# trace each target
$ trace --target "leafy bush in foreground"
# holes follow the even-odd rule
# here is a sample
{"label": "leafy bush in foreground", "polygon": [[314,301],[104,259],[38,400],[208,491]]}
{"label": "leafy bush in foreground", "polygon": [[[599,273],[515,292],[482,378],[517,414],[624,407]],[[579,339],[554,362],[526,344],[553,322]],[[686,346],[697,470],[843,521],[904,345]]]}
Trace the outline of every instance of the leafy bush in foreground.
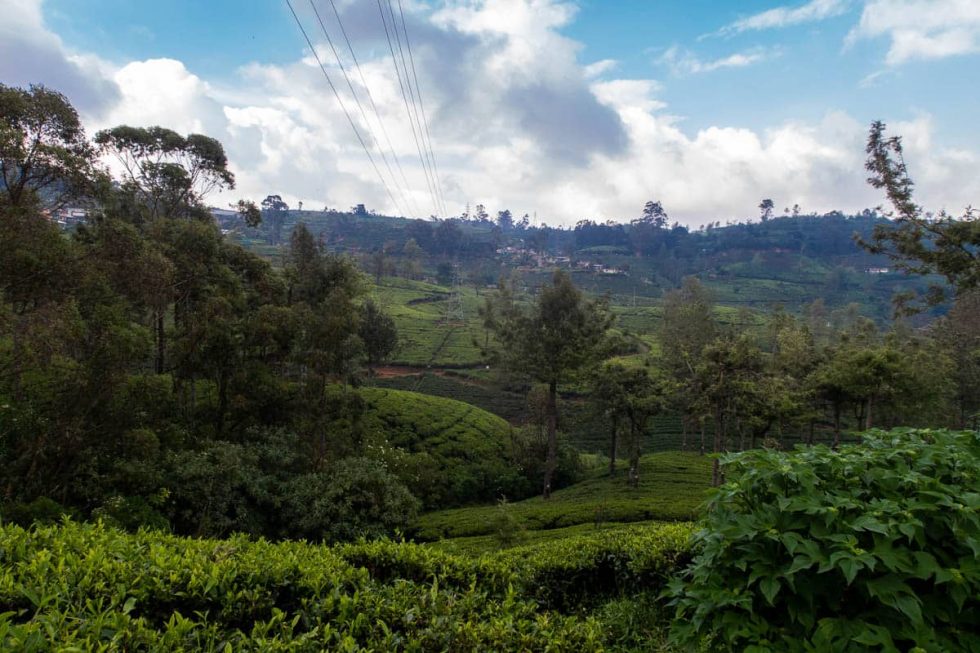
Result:
{"label": "leafy bush in foreground", "polygon": [[0,528],[0,650],[33,651],[76,650],[177,651],[367,651],[602,650],[602,629],[594,619],[568,617],[538,609],[534,602],[518,594],[512,573],[499,563],[466,560],[409,544],[378,543],[332,548],[296,542],[272,543],[236,537],[225,540],[194,540],[143,531],[132,536],[100,525],[69,524],[27,530],[9,525]]}
{"label": "leafy bush in foreground", "polygon": [[589,533],[476,558],[445,553],[424,545],[378,541],[329,546],[292,542],[274,543],[237,536],[226,540],[187,539],[156,532],[125,533],[101,525],[66,523],[60,526],[0,527],[0,650],[35,651],[67,650],[214,651],[367,651],[634,651],[662,645],[666,624],[656,595],[675,566],[689,558],[690,524],[655,524],[608,532]]}
{"label": "leafy bush in foreground", "polygon": [[834,451],[822,446],[791,452],[751,451],[724,459],[729,483],[718,489],[710,500],[704,528],[697,536],[698,555],[683,577],[671,584],[677,614],[671,637],[681,644],[708,643],[711,650],[750,651],[980,651],[980,438],[974,433],[902,429],[867,434],[863,442]]}

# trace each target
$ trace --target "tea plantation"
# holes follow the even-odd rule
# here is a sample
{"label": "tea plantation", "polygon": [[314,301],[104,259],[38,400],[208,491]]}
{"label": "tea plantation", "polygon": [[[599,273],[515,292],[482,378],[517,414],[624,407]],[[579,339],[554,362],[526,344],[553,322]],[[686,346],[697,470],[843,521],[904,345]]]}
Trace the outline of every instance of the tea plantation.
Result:
{"label": "tea plantation", "polygon": [[794,452],[754,451],[731,456],[726,463],[730,482],[712,492],[701,523],[587,523],[599,505],[615,506],[621,521],[659,511],[680,516],[693,514],[704,493],[705,460],[691,454],[652,455],[643,459],[643,486],[630,496],[619,480],[595,477],[555,494],[550,504],[534,501],[432,514],[421,520],[431,531],[486,534],[428,544],[376,541],[328,546],[291,541],[276,543],[237,536],[221,540],[184,538],[144,530],[131,535],[100,524],[0,525],[0,651],[485,651],[896,651],[977,651],[980,639],[977,628],[980,590],[980,441],[975,433],[903,430],[867,433],[862,444],[798,449]]}
{"label": "tea plantation", "polygon": [[667,452],[647,455],[641,458],[639,487],[629,488],[624,470],[610,479],[603,470],[595,471],[592,477],[565,489],[555,491],[549,501],[536,497],[502,506],[485,506],[428,513],[418,520],[416,535],[423,540],[491,535],[500,529],[501,521],[512,522],[511,528],[532,531],[555,529],[574,525],[610,522],[635,522],[653,520],[688,521],[696,518],[710,484],[711,459],[693,453]]}
{"label": "tea plantation", "polygon": [[627,596],[660,592],[672,570],[690,558],[690,526],[649,526],[631,531],[627,536],[583,535],[554,544],[475,559],[454,556],[418,545],[378,542],[326,547],[297,542],[273,543],[237,537],[224,540],[194,540],[147,532],[127,534],[98,525],[66,522],[59,526],[24,528],[7,525],[0,529],[0,649],[14,651],[324,651],[545,651],[632,650],[664,632],[650,620],[639,626],[636,609],[648,609],[645,601],[621,603]]}
{"label": "tea plantation", "polygon": [[365,404],[362,420],[369,441],[381,450],[376,452],[428,508],[490,501],[499,496],[528,496],[537,490],[509,461],[510,425],[500,417],[469,404],[450,399],[400,390],[377,388],[362,388],[357,391]]}

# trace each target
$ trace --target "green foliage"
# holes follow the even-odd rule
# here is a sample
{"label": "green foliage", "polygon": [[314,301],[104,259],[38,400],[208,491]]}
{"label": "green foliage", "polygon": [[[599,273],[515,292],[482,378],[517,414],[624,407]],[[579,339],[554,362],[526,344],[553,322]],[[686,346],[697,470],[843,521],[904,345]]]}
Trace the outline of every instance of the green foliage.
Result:
{"label": "green foliage", "polygon": [[[877,225],[868,241],[859,238],[859,242],[872,253],[887,255],[899,269],[916,274],[940,274],[958,291],[966,291],[980,287],[980,222],[974,209],[968,208],[962,217],[956,218],[942,212],[936,216],[926,213],[923,208],[915,203],[913,196],[913,183],[907,171],[900,137],[885,137],[885,124],[876,120],[869,129],[866,168],[870,174],[868,181],[873,187],[884,190],[895,211],[895,223]],[[926,299],[929,304],[940,304],[945,298],[946,289],[938,284],[931,286]],[[908,294],[900,298],[906,305],[899,304],[899,310],[908,308],[907,303],[915,294]]]}
{"label": "green foliage", "polygon": [[847,651],[976,651],[980,646],[980,466],[980,442],[976,433],[899,429],[889,432],[868,432],[860,444],[842,446],[839,452],[820,446],[783,453],[767,450],[742,453],[724,459],[729,482],[714,493],[697,543],[698,553],[690,569],[670,588],[676,609],[673,636],[677,642],[691,644],[708,639],[712,650]]}
{"label": "green foliage", "polygon": [[293,542],[277,544],[237,537],[222,541],[185,539],[145,531],[129,536],[103,526],[67,523],[59,527],[39,527],[29,530],[7,525],[0,530],[0,649],[24,651],[84,650],[307,651],[332,650],[355,651],[602,650],[603,628],[594,619],[568,617],[542,610],[520,592],[518,578],[498,562],[460,559],[416,546],[387,543],[357,545],[336,549]]}
{"label": "green foliage", "polygon": [[40,201],[52,206],[59,206],[82,195],[90,189],[94,170],[94,150],[87,140],[77,112],[64,95],[40,85],[32,85],[27,89],[0,85],[0,205],[27,206]]}
{"label": "green foliage", "polygon": [[52,524],[71,514],[69,511],[61,505],[48,497],[41,496],[28,503],[13,504],[5,507],[2,513],[3,521],[24,526],[28,526],[34,523],[43,524]]}
{"label": "green foliage", "polygon": [[[710,484],[711,462],[708,458],[689,453],[671,452],[643,456],[640,461],[640,481],[637,488],[631,488],[625,476],[609,478],[602,469],[594,477],[554,492],[548,501],[537,497],[509,504],[508,511],[529,531],[556,529],[579,524],[594,524],[598,510],[607,522],[630,522],[654,520],[669,520],[686,521],[694,518]],[[497,506],[481,506],[427,513],[415,522],[414,531],[419,538],[426,540],[493,534]]]}
{"label": "green foliage", "polygon": [[663,588],[671,574],[690,559],[690,541],[695,529],[690,523],[650,525],[571,536],[557,541],[514,547],[492,557],[515,570],[527,589],[543,606],[567,612],[595,605],[604,599],[633,593],[639,590],[656,591]]}
{"label": "green foliage", "polygon": [[335,462],[323,471],[292,478],[288,483],[284,498],[286,517],[285,531],[291,536],[317,541],[342,541],[364,536],[380,536],[406,526],[417,514],[419,502],[398,479],[377,461],[363,458],[349,457]]}
{"label": "green foliage", "polygon": [[367,406],[363,419],[363,426],[371,443],[368,454],[385,462],[393,473],[429,508],[456,506],[479,501],[491,501],[501,496],[524,497],[531,491],[528,480],[514,464],[510,449],[511,427],[500,417],[459,401],[404,391],[375,388],[364,388],[359,391]]}
{"label": "green foliage", "polygon": [[111,155],[122,164],[124,191],[132,194],[149,218],[190,216],[211,191],[235,187],[234,174],[228,170],[228,160],[220,141],[201,134],[190,134],[184,137],[169,129],[158,127],[141,128],[122,125],[97,132],[94,140],[101,153]]}
{"label": "green foliage", "polygon": [[521,523],[512,513],[509,507],[509,502],[503,497],[497,504],[497,514],[491,522],[491,526],[493,530],[493,537],[498,544],[502,547],[511,547],[521,543],[526,539],[526,531]]}

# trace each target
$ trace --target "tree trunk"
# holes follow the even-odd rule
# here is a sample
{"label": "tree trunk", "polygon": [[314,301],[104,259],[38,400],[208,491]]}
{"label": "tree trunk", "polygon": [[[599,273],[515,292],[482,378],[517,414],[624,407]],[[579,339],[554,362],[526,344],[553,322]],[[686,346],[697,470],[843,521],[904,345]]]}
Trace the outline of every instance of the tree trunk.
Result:
{"label": "tree trunk", "polygon": [[866,430],[872,428],[872,414],[873,400],[873,396],[869,396],[867,400],[866,416],[865,427]]}
{"label": "tree trunk", "polygon": [[717,455],[721,450],[723,435],[723,422],[722,409],[716,406],[715,417],[715,431],[713,441],[713,452],[717,456],[713,459],[712,468],[712,485],[716,487],[721,484],[720,462]]}
{"label": "tree trunk", "polygon": [[609,467],[609,476],[614,477],[616,473],[617,451],[617,441],[618,419],[614,416],[612,419],[612,425],[610,437],[610,445],[609,454],[610,458]]}
{"label": "tree trunk", "polygon": [[164,314],[163,310],[156,311],[155,320],[156,350],[155,370],[156,374],[160,375],[164,373],[165,365],[165,335]]}
{"label": "tree trunk", "polygon": [[542,497],[549,500],[551,494],[551,487],[557,463],[557,380],[550,381],[546,406],[547,430],[547,453]]}
{"label": "tree trunk", "polygon": [[640,440],[640,433],[635,424],[631,422],[630,431],[631,436],[630,443],[630,457],[629,480],[629,486],[633,488],[638,487],[639,479]]}
{"label": "tree trunk", "polygon": [[700,423],[700,455],[705,455],[706,432],[704,419],[703,417],[699,419]]}
{"label": "tree trunk", "polygon": [[686,451],[688,447],[688,433],[689,421],[687,415],[682,415],[681,419],[682,425],[682,450]]}

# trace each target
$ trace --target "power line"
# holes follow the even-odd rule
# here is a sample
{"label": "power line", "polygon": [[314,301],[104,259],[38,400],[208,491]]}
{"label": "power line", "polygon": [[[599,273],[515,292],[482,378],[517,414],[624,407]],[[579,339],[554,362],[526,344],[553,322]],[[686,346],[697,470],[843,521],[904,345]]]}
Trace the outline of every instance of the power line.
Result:
{"label": "power line", "polygon": [[423,120],[423,124],[426,137],[428,141],[431,161],[438,192],[442,203],[444,212],[446,211],[445,198],[442,190],[433,146],[427,118],[425,111],[420,84],[418,80],[412,47],[408,36],[406,23],[403,10],[402,0],[397,0],[406,44],[408,50],[411,67]]}
{"label": "power line", "polygon": [[385,167],[393,182],[396,189],[402,197],[403,201],[408,205],[407,194],[398,186],[398,181],[389,163],[385,152],[378,140],[374,135],[370,122],[347,72],[322,19],[315,5],[314,0],[309,0],[310,5],[325,37],[342,73],[367,128],[369,137],[377,146]]}
{"label": "power line", "polygon": [[[405,174],[384,122],[362,71],[351,43],[336,6],[335,0],[329,0],[336,19],[346,43],[357,73],[366,92],[376,118],[393,158],[401,179],[405,188],[410,191],[411,187]],[[421,215],[410,193],[406,193],[408,200],[413,206],[415,215]]]}
{"label": "power line", "polygon": [[348,121],[392,203],[399,212],[403,212],[387,184],[356,125],[328,74],[311,40],[293,6],[291,0],[285,0],[288,7],[294,19],[309,47],[322,73],[344,113]]}
{"label": "power line", "polygon": [[406,92],[394,47],[388,27],[382,4],[382,0],[377,0],[378,6],[392,58],[406,110],[424,174],[429,192],[432,197],[434,206],[438,214],[440,211],[438,201],[430,175],[426,159],[422,151],[412,114],[408,102],[408,95]]}
{"label": "power line", "polygon": [[407,61],[401,38],[398,31],[397,21],[391,0],[385,0],[391,19],[392,29],[394,33],[406,85],[408,89],[411,102],[411,109],[415,122],[418,126],[418,132],[422,144],[422,148],[432,181],[432,185],[440,211],[445,214],[440,191],[432,162],[431,151],[431,145],[427,143],[423,129],[423,122],[420,117],[419,106],[409,73]]}

